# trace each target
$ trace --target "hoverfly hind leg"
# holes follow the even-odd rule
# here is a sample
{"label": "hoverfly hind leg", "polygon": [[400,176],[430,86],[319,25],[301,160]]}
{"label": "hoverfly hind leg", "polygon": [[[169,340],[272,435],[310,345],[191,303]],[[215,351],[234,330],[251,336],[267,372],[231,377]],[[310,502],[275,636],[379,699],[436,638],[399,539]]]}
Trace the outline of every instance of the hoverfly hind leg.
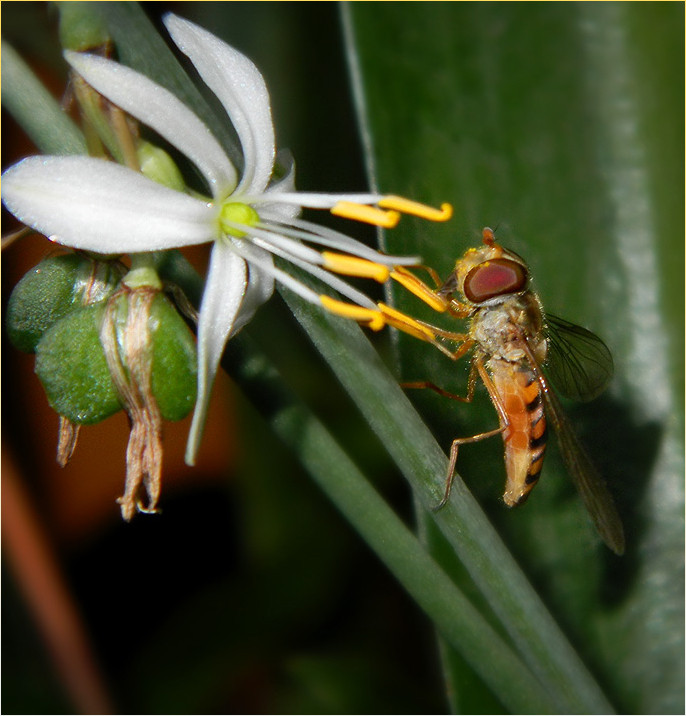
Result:
{"label": "hoverfly hind leg", "polygon": [[414,381],[410,382],[403,382],[400,384],[403,389],[428,389],[435,392],[440,396],[466,403],[471,402],[473,395],[473,391],[467,393],[467,395],[463,396],[447,391],[430,381]]}
{"label": "hoverfly hind leg", "polygon": [[447,504],[455,478],[457,477],[456,466],[459,448],[462,445],[477,442],[500,434],[506,429],[507,425],[502,425],[499,427],[489,431],[465,438],[458,438],[454,439],[451,445],[449,466],[446,478],[444,494],[441,501],[431,510],[435,512],[439,510]]}

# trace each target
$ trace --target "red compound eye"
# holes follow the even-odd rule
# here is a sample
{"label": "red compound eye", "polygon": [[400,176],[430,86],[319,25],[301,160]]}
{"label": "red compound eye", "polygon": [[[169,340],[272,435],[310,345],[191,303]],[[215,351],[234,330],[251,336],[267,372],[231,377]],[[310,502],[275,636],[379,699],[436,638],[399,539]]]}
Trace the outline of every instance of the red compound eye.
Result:
{"label": "red compound eye", "polygon": [[478,304],[500,295],[519,292],[525,288],[527,281],[527,273],[525,267],[514,261],[507,259],[493,259],[477,266],[467,273],[464,283],[464,294],[469,301]]}

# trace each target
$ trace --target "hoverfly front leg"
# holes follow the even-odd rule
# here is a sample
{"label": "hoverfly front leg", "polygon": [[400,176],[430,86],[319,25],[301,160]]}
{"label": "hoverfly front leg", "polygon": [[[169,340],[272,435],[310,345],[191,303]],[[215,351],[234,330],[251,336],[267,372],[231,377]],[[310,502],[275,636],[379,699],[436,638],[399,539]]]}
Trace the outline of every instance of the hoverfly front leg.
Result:
{"label": "hoverfly front leg", "polygon": [[442,313],[447,312],[458,318],[467,318],[474,310],[469,306],[458,301],[452,297],[453,290],[454,274],[446,282],[442,282],[435,270],[427,266],[417,266],[428,272],[437,287],[432,288],[404,267],[396,266],[389,276],[437,312]]}
{"label": "hoverfly front leg", "polygon": [[[449,331],[409,316],[394,308],[379,302],[378,306],[386,324],[390,325],[414,337],[431,343],[453,360],[460,359],[473,345],[473,341],[467,334]],[[451,293],[443,290],[449,283],[442,283],[437,273],[430,267],[418,266],[429,273],[437,288],[433,289],[403,266],[396,266],[390,274],[392,278],[438,313],[448,313],[456,317],[466,318],[473,309],[454,300]],[[444,345],[440,339],[460,344],[456,350],[452,350]]]}

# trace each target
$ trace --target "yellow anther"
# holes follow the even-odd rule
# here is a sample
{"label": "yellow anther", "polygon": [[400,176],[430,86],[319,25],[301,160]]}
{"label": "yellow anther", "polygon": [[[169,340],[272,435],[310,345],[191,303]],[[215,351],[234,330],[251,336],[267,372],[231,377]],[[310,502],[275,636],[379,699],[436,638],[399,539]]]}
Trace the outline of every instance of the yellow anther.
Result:
{"label": "yellow anther", "polygon": [[436,336],[431,329],[399,311],[383,303],[377,303],[378,306],[387,324],[396,328],[416,338],[427,341],[436,341]]}
{"label": "yellow anther", "polygon": [[367,308],[337,300],[325,295],[320,295],[320,300],[325,309],[337,315],[363,323],[369,328],[375,331],[381,330],[385,325],[385,321],[381,312],[377,310]]}
{"label": "yellow anther", "polygon": [[438,312],[445,312],[450,304],[440,297],[420,280],[412,274],[401,267],[395,267],[393,271],[390,273],[390,277],[399,283],[409,291],[426,303],[434,310]]}
{"label": "yellow anther", "polygon": [[324,267],[333,272],[345,275],[366,278],[371,278],[383,284],[390,277],[390,269],[386,266],[365,259],[326,251],[321,254],[324,260]]}
{"label": "yellow anther", "polygon": [[382,227],[383,228],[394,228],[397,224],[400,218],[400,213],[396,211],[387,211],[371,206],[364,205],[346,201],[340,201],[329,211],[334,215],[339,216]]}
{"label": "yellow anther", "polygon": [[443,203],[439,209],[422,204],[399,196],[391,195],[383,197],[378,203],[378,206],[384,209],[389,209],[398,211],[402,213],[414,215],[432,221],[441,222],[449,220],[453,214],[453,207],[448,203]]}

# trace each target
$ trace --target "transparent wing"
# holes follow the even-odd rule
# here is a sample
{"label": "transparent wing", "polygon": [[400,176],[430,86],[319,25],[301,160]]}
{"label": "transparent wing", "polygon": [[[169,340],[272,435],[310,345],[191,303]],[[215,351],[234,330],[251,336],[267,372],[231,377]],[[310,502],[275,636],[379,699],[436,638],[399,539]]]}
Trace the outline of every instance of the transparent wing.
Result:
{"label": "transparent wing", "polygon": [[[618,555],[624,554],[625,544],[623,526],[612,497],[604,482],[575,433],[547,379],[537,362],[533,351],[526,340],[522,335],[524,348],[529,363],[541,386],[547,418],[555,430],[563,461],[599,534],[608,547]],[[599,342],[612,365],[609,352],[602,342],[590,332],[575,326],[568,324]]]}
{"label": "transparent wing", "polygon": [[574,400],[587,401],[596,397],[605,389],[612,377],[614,370],[613,361],[610,351],[602,340],[590,331],[558,317],[548,315],[546,319],[548,338],[548,355],[545,365],[546,373],[561,395]]}
{"label": "transparent wing", "polygon": [[624,553],[625,545],[623,526],[612,497],[603,480],[576,435],[554,394],[545,384],[543,394],[549,420],[555,428],[562,457],[566,467],[600,535],[609,548],[620,556]]}

